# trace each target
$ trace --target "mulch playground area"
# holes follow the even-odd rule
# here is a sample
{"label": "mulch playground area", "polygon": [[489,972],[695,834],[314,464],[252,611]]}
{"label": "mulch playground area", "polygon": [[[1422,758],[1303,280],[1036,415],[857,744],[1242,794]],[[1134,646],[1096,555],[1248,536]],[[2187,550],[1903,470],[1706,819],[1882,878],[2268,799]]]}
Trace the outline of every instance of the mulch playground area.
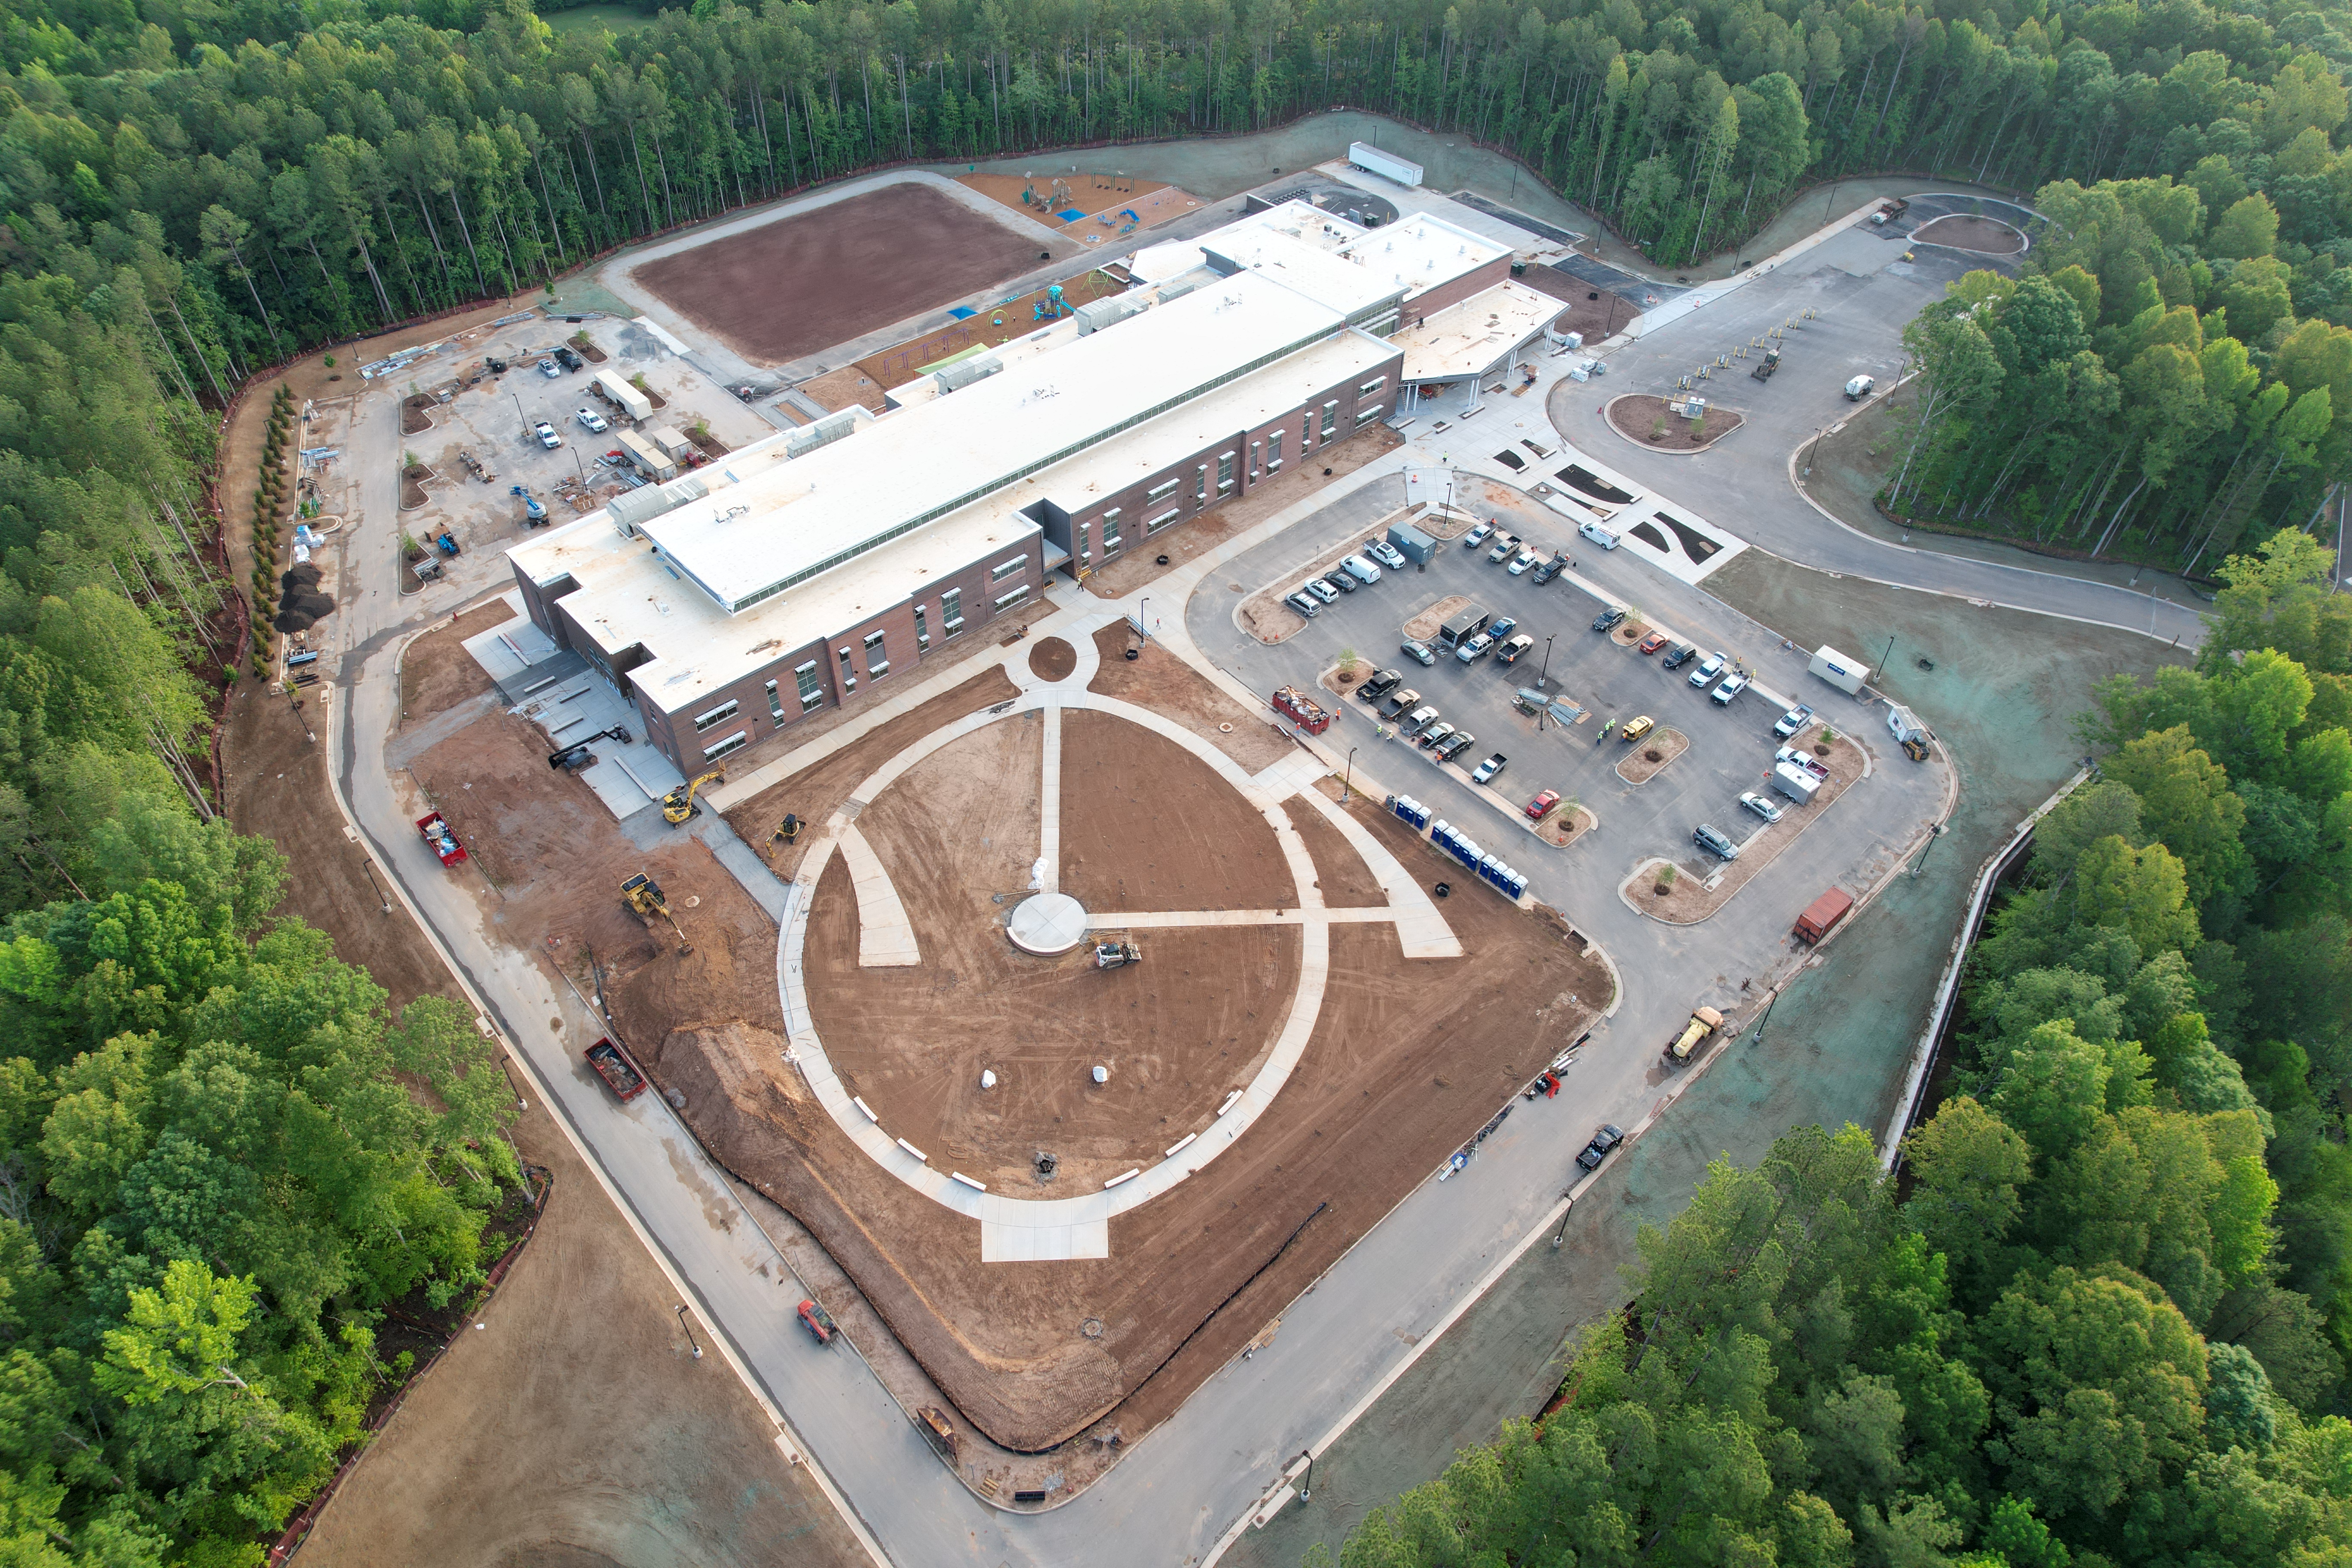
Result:
{"label": "mulch playground area", "polygon": [[[1043,288],[969,313],[941,328],[916,337],[856,362],[854,369],[882,389],[901,386],[947,361],[973,350],[996,346],[1034,331],[1055,319],[1036,313],[1047,300],[1047,290]],[[1071,308],[1123,292],[1124,286],[1097,268],[1063,281],[1063,305]]]}
{"label": "mulch playground area", "polygon": [[635,282],[748,358],[775,364],[795,360],[1000,282],[1039,264],[1046,246],[924,184],[898,184],[661,258],[635,269]]}

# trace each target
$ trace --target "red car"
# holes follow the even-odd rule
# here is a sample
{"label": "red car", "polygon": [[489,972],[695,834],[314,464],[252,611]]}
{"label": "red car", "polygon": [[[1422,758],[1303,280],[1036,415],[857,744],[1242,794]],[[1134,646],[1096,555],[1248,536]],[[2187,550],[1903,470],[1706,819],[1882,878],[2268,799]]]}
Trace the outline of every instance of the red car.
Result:
{"label": "red car", "polygon": [[1639,653],[1645,656],[1654,653],[1666,645],[1669,639],[1664,634],[1653,632],[1637,646]]}
{"label": "red car", "polygon": [[1531,820],[1541,821],[1559,805],[1561,797],[1558,791],[1547,789],[1538,794],[1525,809],[1527,815]]}

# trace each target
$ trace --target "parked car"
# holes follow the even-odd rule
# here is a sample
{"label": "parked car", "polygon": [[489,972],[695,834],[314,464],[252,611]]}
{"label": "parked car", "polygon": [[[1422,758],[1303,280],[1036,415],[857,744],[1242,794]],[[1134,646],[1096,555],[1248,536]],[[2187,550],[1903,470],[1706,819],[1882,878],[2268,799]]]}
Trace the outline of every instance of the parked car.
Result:
{"label": "parked car", "polygon": [[1377,540],[1367,542],[1364,552],[1384,568],[1402,571],[1407,564],[1406,558],[1391,544],[1384,540]]}
{"label": "parked car", "polygon": [[1473,773],[1472,783],[1479,784],[1488,784],[1504,771],[1507,762],[1507,754],[1497,752],[1482,762]]}
{"label": "parked car", "polygon": [[1507,574],[1515,577],[1524,574],[1540,559],[1537,552],[1524,547],[1511,560],[1507,569]]}
{"label": "parked car", "polygon": [[1413,689],[1402,688],[1392,692],[1383,700],[1380,717],[1391,720],[1409,711],[1421,702],[1421,694]]}
{"label": "parked car", "polygon": [[1510,536],[1504,536],[1497,539],[1493,547],[1486,554],[1488,563],[1499,563],[1510,557],[1517,544],[1517,538]]}
{"label": "parked car", "polygon": [[1570,563],[1564,553],[1556,553],[1535,568],[1530,579],[1533,584],[1539,586],[1547,584]]}
{"label": "parked car", "polygon": [[1648,715],[1641,715],[1628,721],[1624,726],[1622,732],[1622,740],[1628,743],[1635,742],[1648,734],[1654,727],[1654,719]]}
{"label": "parked car", "polygon": [[1336,570],[1318,580],[1339,594],[1352,594],[1360,584],[1355,578],[1344,571]]}
{"label": "parked car", "polygon": [[1749,682],[1746,676],[1735,673],[1724,679],[1710,695],[1713,701],[1719,706],[1727,706],[1743,691],[1747,689]]}
{"label": "parked car", "polygon": [[1743,793],[1739,797],[1740,804],[1768,823],[1776,823],[1781,819],[1783,812],[1780,806],[1753,791]]}
{"label": "parked car", "polygon": [[1823,780],[1829,777],[1828,768],[1809,751],[1792,746],[1782,746],[1776,751],[1775,764],[1792,763]]}
{"label": "parked car", "polygon": [[1874,388],[1874,378],[1867,374],[1858,374],[1846,383],[1843,389],[1846,399],[1851,402],[1857,401],[1870,394]]}
{"label": "parked car", "polygon": [[1591,629],[1595,632],[1607,633],[1626,618],[1627,610],[1621,606],[1612,606],[1598,614],[1591,624]]}
{"label": "parked car", "polygon": [[1623,1132],[1613,1124],[1605,1124],[1598,1130],[1583,1151],[1577,1157],[1577,1164],[1588,1173],[1596,1169],[1611,1152],[1623,1142]]}
{"label": "parked car", "polygon": [[1664,634],[1654,632],[1643,640],[1638,646],[1637,651],[1643,656],[1651,655],[1666,646],[1670,639]]}
{"label": "parked car", "polygon": [[1439,710],[1435,705],[1423,705],[1406,715],[1399,728],[1400,735],[1409,737],[1413,736],[1437,721]]}
{"label": "parked car", "polygon": [[1455,651],[1455,658],[1465,665],[1474,663],[1490,650],[1493,645],[1487,634],[1482,632],[1475,635],[1459,645]]}
{"label": "parked car", "polygon": [[1675,668],[1696,655],[1696,645],[1677,644],[1667,654],[1662,662],[1662,668],[1670,670]]}
{"label": "parked car", "polygon": [[1378,583],[1381,575],[1381,569],[1366,557],[1359,554],[1350,554],[1341,561],[1342,571],[1358,583],[1367,585]]}
{"label": "parked car", "polygon": [[603,416],[591,410],[583,408],[575,412],[575,421],[583,428],[593,433],[604,433],[608,427],[608,423]]}
{"label": "parked car", "polygon": [[1463,542],[1466,549],[1475,549],[1485,542],[1495,531],[1494,524],[1483,522],[1476,525],[1465,535]]}
{"label": "parked car", "polygon": [[575,372],[583,368],[584,363],[577,353],[568,347],[557,347],[554,356],[566,371]]}
{"label": "parked car", "polygon": [[551,379],[559,378],[563,373],[552,358],[541,358],[536,364],[541,374]]}
{"label": "parked car", "polygon": [[1525,813],[1531,820],[1541,821],[1559,805],[1562,798],[1559,791],[1547,789],[1535,795],[1525,809]]}
{"label": "parked car", "polygon": [[1504,616],[1495,620],[1484,628],[1486,635],[1496,644],[1501,644],[1517,631],[1518,624],[1515,617]]}
{"label": "parked car", "polygon": [[1358,696],[1366,702],[1373,702],[1399,685],[1402,678],[1401,670],[1390,668],[1379,671],[1364,682],[1359,689]]}
{"label": "parked car", "polygon": [[1808,705],[1800,705],[1788,710],[1778,721],[1774,727],[1774,734],[1784,739],[1792,737],[1811,721],[1813,716],[1813,710]]}
{"label": "parked car", "polygon": [[1726,667],[1727,656],[1718,651],[1708,656],[1688,678],[1688,683],[1694,688],[1704,688]]}
{"label": "parked car", "polygon": [[1339,593],[1320,578],[1309,578],[1301,586],[1302,591],[1310,595],[1321,604],[1328,605],[1334,603],[1339,596]]}
{"label": "parked car", "polygon": [[543,421],[534,424],[533,432],[542,447],[552,449],[562,446],[562,439],[551,424]]}
{"label": "parked car", "polygon": [[1532,647],[1534,639],[1528,634],[1517,634],[1497,647],[1496,657],[1498,664],[1507,665],[1513,664]]}
{"label": "parked car", "polygon": [[1321,605],[1313,596],[1302,590],[1286,595],[1283,602],[1305,618],[1311,619],[1318,615]]}
{"label": "parked car", "polygon": [[1449,762],[1475,744],[1475,737],[1466,731],[1457,731],[1432,750],[1438,762]]}
{"label": "parked car", "polygon": [[1408,639],[1401,643],[1399,650],[1423,666],[1426,667],[1434,665],[1436,656],[1427,644],[1418,639]]}
{"label": "parked car", "polygon": [[1457,727],[1448,721],[1433,724],[1423,731],[1417,738],[1417,743],[1424,749],[1432,749],[1456,732]]}
{"label": "parked car", "polygon": [[1738,847],[1727,836],[1710,825],[1702,824],[1694,832],[1693,840],[1696,845],[1727,862],[1736,860],[1739,853]]}
{"label": "parked car", "polygon": [[1579,533],[1605,550],[1613,550],[1619,547],[1620,536],[1596,521],[1587,521],[1579,524]]}

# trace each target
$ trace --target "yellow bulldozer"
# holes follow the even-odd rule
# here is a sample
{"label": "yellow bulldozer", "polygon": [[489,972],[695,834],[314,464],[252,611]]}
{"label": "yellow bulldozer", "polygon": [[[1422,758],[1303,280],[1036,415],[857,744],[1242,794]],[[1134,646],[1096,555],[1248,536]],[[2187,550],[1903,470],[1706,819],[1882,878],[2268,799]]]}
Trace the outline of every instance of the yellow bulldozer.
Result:
{"label": "yellow bulldozer", "polygon": [[677,954],[681,957],[689,955],[693,951],[681,926],[670,910],[661,888],[646,873],[640,871],[623,882],[621,889],[625,900],[648,930],[654,929],[656,920],[667,923],[678,938]]}
{"label": "yellow bulldozer", "polygon": [[694,797],[704,785],[724,781],[724,770],[712,771],[674,788],[662,798],[662,809],[665,821],[672,826],[682,825],[700,813],[701,807]]}

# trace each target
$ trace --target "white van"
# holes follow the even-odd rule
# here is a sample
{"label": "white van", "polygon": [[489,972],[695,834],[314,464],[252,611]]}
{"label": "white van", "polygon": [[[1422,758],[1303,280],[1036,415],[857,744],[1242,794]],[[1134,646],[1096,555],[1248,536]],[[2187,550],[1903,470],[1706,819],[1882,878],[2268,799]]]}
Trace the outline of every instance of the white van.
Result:
{"label": "white van", "polygon": [[1368,585],[1378,583],[1381,576],[1381,569],[1361,554],[1350,554],[1342,561],[1341,565],[1344,571],[1357,582]]}
{"label": "white van", "polygon": [[1595,521],[1586,521],[1580,523],[1579,531],[1583,537],[1607,550],[1613,550],[1619,547],[1620,536]]}

